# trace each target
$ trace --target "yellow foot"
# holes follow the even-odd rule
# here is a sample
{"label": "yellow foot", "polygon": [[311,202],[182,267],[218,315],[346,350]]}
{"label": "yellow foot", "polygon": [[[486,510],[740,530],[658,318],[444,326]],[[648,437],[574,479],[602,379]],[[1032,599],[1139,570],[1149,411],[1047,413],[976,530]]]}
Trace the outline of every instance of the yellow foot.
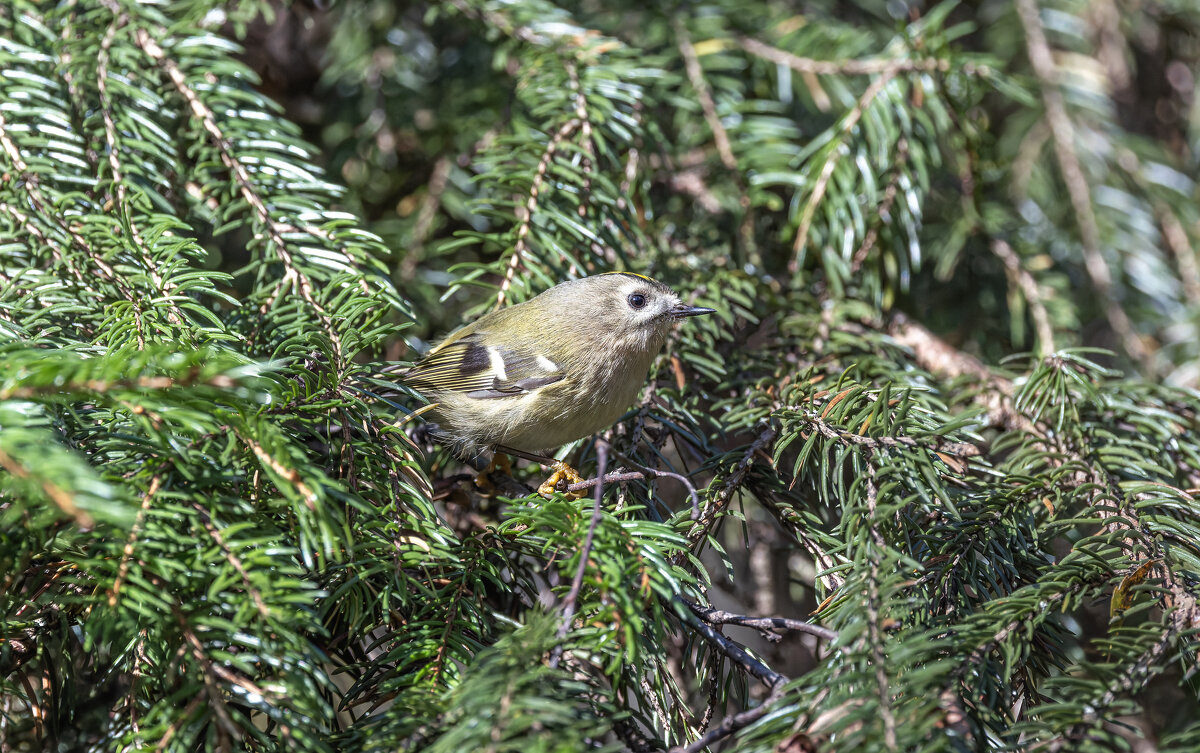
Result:
{"label": "yellow foot", "polygon": [[[538,487],[537,494],[550,499],[557,490],[559,483],[565,480],[569,484],[579,483],[585,480],[575,469],[563,462],[559,461],[552,466],[554,471],[552,475]],[[578,499],[585,496],[585,491],[565,492],[571,499]]]}
{"label": "yellow foot", "polygon": [[500,453],[496,453],[486,468],[477,475],[475,479],[475,485],[484,494],[490,496],[496,492],[496,488],[488,475],[498,469],[506,474],[511,475],[511,462],[507,455]]}

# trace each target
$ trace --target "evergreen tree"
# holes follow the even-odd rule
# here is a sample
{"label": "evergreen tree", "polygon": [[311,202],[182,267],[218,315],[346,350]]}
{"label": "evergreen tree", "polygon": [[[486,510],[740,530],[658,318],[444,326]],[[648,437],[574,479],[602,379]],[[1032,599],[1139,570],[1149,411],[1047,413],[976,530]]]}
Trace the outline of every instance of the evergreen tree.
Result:
{"label": "evergreen tree", "polygon": [[[12,0],[0,7],[0,750],[311,751],[767,751],[1196,750],[1200,555],[1200,189],[1200,11],[1191,0],[1044,0],[654,3],[449,0],[443,3],[345,2],[332,8],[191,0]],[[487,496],[450,452],[424,441],[419,398],[397,376],[435,338],[477,314],[526,299],[563,279],[615,269],[651,275],[718,313],[679,329],[638,402],[613,429],[563,449],[596,497],[534,496],[541,469],[522,466]]]}

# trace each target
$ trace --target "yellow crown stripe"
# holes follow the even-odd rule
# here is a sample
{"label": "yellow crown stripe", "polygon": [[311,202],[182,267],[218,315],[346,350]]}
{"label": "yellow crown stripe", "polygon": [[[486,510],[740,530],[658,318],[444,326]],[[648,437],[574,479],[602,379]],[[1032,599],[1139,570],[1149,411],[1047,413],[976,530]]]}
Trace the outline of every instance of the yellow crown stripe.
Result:
{"label": "yellow crown stripe", "polygon": [[652,283],[657,282],[656,280],[647,276],[638,273],[623,271],[613,271],[601,273],[601,276],[606,275],[620,275],[636,277]]}

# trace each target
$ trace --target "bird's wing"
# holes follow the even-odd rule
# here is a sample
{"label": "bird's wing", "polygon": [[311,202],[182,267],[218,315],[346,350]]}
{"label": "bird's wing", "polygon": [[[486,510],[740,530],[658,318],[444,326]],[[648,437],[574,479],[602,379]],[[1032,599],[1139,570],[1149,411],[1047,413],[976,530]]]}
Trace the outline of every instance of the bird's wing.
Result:
{"label": "bird's wing", "polygon": [[404,382],[417,389],[438,392],[458,392],[472,398],[487,399],[517,396],[559,381],[565,376],[559,365],[544,356],[534,354],[520,348],[497,345],[483,345],[482,333],[474,332],[445,342],[430,352],[404,375]]}

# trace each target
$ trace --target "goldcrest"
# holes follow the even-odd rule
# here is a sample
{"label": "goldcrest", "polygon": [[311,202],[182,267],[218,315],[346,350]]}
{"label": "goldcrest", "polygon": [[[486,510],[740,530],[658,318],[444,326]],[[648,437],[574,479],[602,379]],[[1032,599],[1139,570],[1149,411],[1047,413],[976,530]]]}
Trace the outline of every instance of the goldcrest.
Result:
{"label": "goldcrest", "polygon": [[403,376],[404,382],[438,405],[429,411],[439,427],[438,436],[466,457],[500,445],[527,453],[540,453],[590,435],[614,423],[636,399],[654,359],[664,345],[675,323],[684,318],[712,313],[713,309],[687,305],[665,284],[633,273],[606,273],[561,283],[528,301],[491,312],[449,335]]}

